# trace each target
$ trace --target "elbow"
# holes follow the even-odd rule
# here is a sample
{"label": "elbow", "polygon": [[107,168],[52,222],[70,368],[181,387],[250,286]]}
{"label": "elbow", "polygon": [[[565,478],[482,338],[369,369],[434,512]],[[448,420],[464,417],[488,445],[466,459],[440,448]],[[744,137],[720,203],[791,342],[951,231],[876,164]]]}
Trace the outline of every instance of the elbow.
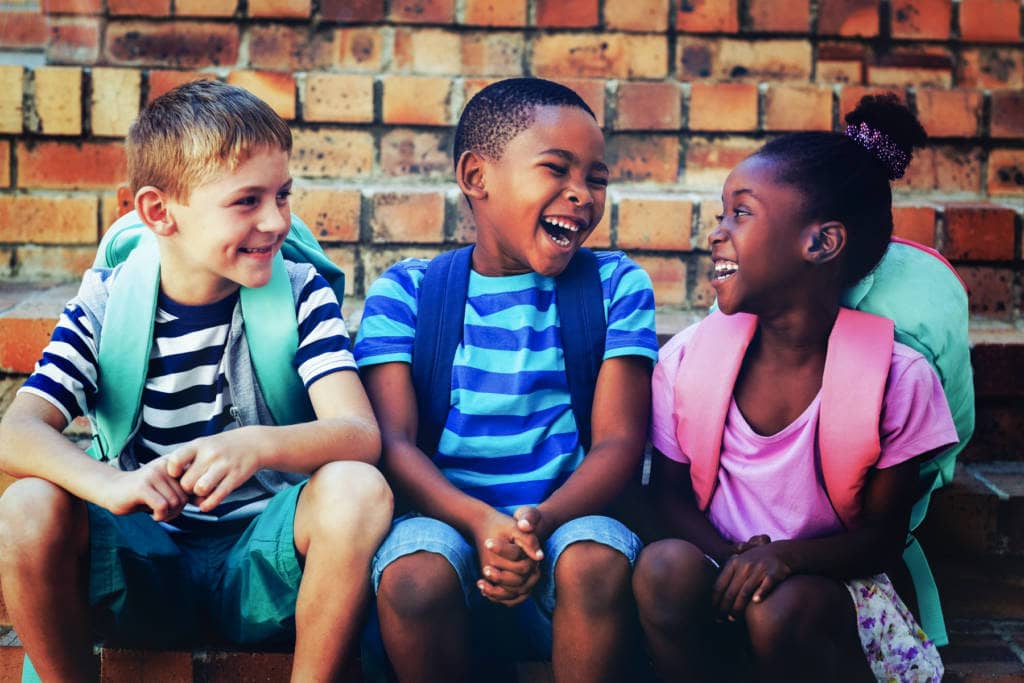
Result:
{"label": "elbow", "polygon": [[375,466],[379,466],[381,458],[382,448],[382,439],[380,430],[375,420],[371,420],[366,430],[366,449],[367,455],[366,462]]}

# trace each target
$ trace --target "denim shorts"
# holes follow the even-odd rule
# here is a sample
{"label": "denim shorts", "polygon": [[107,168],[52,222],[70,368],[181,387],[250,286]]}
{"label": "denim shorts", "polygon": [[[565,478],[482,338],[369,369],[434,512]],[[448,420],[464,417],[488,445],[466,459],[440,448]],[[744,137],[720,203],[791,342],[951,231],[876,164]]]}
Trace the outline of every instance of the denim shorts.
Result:
{"label": "denim shorts", "polygon": [[[554,567],[563,551],[572,543],[589,541],[608,546],[622,553],[633,567],[642,547],[640,538],[620,522],[607,516],[592,515],[574,519],[556,529],[544,544],[544,558],[541,563],[541,576],[530,599],[514,608],[511,616],[526,642],[520,651],[529,654],[531,659],[550,657],[551,637],[551,618],[555,605]],[[480,577],[480,568],[474,545],[453,527],[441,521],[411,513],[401,517],[393,523],[389,534],[375,555],[371,567],[371,576],[374,593],[378,590],[382,573],[388,565],[404,556],[423,551],[439,554],[448,560],[458,576],[475,628],[478,624],[485,629],[490,616],[497,614],[508,615],[508,608],[496,606],[481,595],[475,584]]]}

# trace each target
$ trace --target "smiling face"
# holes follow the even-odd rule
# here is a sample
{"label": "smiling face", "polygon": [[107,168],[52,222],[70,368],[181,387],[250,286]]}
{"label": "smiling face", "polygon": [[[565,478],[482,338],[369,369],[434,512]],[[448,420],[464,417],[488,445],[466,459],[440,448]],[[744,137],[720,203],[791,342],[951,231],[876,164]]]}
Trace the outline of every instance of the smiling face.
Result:
{"label": "smiling face", "polygon": [[233,170],[225,169],[210,180],[193,189],[188,199],[182,202],[166,200],[167,225],[157,233],[161,236],[161,287],[166,295],[178,302],[193,305],[215,302],[231,294],[241,286],[258,287],[265,285],[270,279],[273,258],[279,249],[290,228],[289,196],[292,182],[288,167],[289,153],[280,149],[258,148]]}
{"label": "smiling face", "polygon": [[723,213],[716,229],[708,236],[714,268],[711,283],[717,294],[719,306],[724,313],[746,312],[758,314],[775,313],[797,298],[808,284],[808,277],[814,265],[807,257],[807,251],[816,227],[805,218],[803,198],[796,188],[776,181],[771,159],[755,156],[745,160],[730,173],[723,189]]}
{"label": "smiling face", "polygon": [[471,152],[464,154],[459,166],[460,186],[471,200],[477,229],[477,241],[473,259],[474,270],[486,275],[507,275],[534,271],[549,276],[559,275],[603,216],[609,171],[604,161],[604,140],[594,118],[582,109],[569,106],[541,106],[536,109],[534,122],[507,143],[500,159],[489,159]]}

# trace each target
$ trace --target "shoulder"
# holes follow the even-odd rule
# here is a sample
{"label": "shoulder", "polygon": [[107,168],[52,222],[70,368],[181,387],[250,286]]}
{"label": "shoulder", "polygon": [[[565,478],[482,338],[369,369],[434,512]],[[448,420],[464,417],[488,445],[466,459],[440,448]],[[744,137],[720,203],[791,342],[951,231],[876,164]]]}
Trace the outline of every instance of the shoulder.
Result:
{"label": "shoulder", "polygon": [[623,252],[619,251],[592,251],[597,261],[602,281],[609,282],[617,282],[628,276],[639,279],[645,282],[650,286],[650,280],[646,273],[639,265]]}
{"label": "shoulder", "polygon": [[402,291],[408,296],[415,299],[418,290],[430,261],[429,259],[413,258],[407,258],[396,263],[387,268],[370,286],[367,296],[397,294]]}
{"label": "shoulder", "polygon": [[687,346],[691,344],[696,333],[703,321],[690,325],[676,334],[667,342],[663,345],[659,351],[658,363],[662,366],[663,371],[671,371],[671,375],[675,373],[681,363],[686,351]]}
{"label": "shoulder", "polygon": [[938,381],[934,370],[925,357],[921,353],[909,346],[899,342],[894,342],[888,379],[890,387],[898,383],[914,380],[919,381],[926,380],[930,381],[933,376]]}

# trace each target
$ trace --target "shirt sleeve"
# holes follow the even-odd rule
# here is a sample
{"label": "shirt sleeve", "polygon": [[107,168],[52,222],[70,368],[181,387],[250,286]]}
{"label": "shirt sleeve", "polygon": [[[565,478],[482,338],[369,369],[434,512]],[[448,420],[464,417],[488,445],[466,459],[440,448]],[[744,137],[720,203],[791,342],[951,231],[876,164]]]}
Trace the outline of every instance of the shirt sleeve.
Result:
{"label": "shirt sleeve", "polygon": [[937,375],[922,355],[907,347],[897,345],[890,372],[880,423],[882,454],[876,466],[880,469],[891,467],[930,451],[957,443],[958,438],[948,405]]}
{"label": "shirt sleeve", "polygon": [[350,341],[335,294],[326,280],[310,267],[304,284],[296,300],[296,314],[299,342],[294,361],[294,365],[307,389],[319,379],[334,372],[357,369],[354,359],[349,349]]}
{"label": "shirt sleeve", "polygon": [[676,434],[675,401],[675,386],[680,365],[684,356],[686,344],[692,336],[695,326],[691,326],[676,335],[662,347],[652,377],[652,413],[650,435],[652,445],[669,459],[685,464],[689,464],[689,458],[680,448]]}
{"label": "shirt sleeve", "polygon": [[658,345],[655,330],[655,304],[652,284],[649,275],[633,261],[619,252],[616,259],[607,254],[599,266],[607,305],[607,327],[604,359],[631,355],[644,357],[654,361],[658,358]]}
{"label": "shirt sleeve", "polygon": [[428,261],[417,259],[408,259],[392,266],[373,283],[368,292],[354,350],[356,361],[362,367],[392,362],[411,363],[417,316],[417,302],[418,292]]}

